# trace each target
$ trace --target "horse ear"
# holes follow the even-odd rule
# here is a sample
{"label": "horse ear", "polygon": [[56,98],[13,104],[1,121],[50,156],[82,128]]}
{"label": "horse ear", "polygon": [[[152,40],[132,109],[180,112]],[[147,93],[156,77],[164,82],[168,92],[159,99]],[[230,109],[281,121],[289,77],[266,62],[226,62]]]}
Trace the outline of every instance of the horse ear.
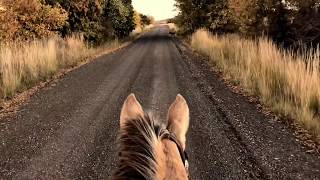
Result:
{"label": "horse ear", "polygon": [[139,118],[139,117],[143,117],[144,113],[142,107],[138,101],[137,100],[134,94],[133,93],[128,96],[123,105],[122,108],[120,116],[120,129],[124,125],[126,121]]}
{"label": "horse ear", "polygon": [[171,105],[168,112],[168,122],[167,129],[171,132],[175,133],[175,134],[182,145],[184,149],[185,147],[186,139],[186,135],[189,125],[189,109],[186,100],[179,94],[178,93],[175,100]]}

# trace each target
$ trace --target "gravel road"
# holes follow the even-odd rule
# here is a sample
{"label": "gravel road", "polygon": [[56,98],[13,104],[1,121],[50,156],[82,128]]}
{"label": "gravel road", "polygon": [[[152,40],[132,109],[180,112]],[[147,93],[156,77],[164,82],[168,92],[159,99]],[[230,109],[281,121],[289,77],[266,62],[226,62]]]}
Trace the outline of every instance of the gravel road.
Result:
{"label": "gravel road", "polygon": [[170,35],[166,26],[159,26],[144,35],[126,47],[99,58],[70,72],[57,82],[33,95],[27,103],[19,108],[18,112],[13,115],[0,119],[0,179],[108,179],[116,165],[117,155],[115,142],[119,123],[120,108],[127,95],[132,92],[136,94],[142,105],[160,119],[164,120],[169,106],[177,94],[181,93],[186,99],[189,105],[191,116],[187,142],[187,150],[189,154],[190,173],[191,179],[207,180],[224,179],[320,179],[320,159],[318,155],[306,153],[306,149],[297,142],[291,130],[281,123],[271,119],[260,112],[254,103],[250,103],[247,98],[232,92],[215,73],[211,72],[209,66],[178,40]]}

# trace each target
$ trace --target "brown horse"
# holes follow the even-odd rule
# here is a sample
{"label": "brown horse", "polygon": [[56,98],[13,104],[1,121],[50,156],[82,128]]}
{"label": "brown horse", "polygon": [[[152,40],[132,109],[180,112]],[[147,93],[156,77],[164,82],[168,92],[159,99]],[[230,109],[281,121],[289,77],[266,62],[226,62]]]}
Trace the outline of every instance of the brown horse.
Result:
{"label": "brown horse", "polygon": [[171,105],[168,112],[167,123],[166,127],[162,126],[155,120],[143,111],[142,107],[132,93],[126,99],[122,108],[120,118],[120,129],[118,142],[119,144],[119,167],[115,172],[112,179],[118,180],[119,179],[157,179],[162,180],[166,179],[175,180],[183,180],[188,179],[188,163],[185,151],[186,143],[186,135],[189,124],[189,109],[185,99],[181,95],[177,95],[176,99]]}

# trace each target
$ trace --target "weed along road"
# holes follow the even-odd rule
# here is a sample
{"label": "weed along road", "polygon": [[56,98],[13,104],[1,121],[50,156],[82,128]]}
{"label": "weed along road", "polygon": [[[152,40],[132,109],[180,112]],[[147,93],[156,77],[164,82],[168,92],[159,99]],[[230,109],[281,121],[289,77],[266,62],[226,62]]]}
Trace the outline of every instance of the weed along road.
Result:
{"label": "weed along road", "polygon": [[320,157],[314,153],[307,153],[308,149],[300,144],[296,139],[292,131],[282,123],[274,120],[260,112],[254,103],[250,103],[247,98],[232,92],[198,55],[193,54],[191,50],[174,37],[169,34],[169,29],[165,26],[159,26],[144,35],[128,46],[115,52],[98,58],[92,62],[82,66],[66,75],[60,80],[34,94],[28,102],[21,106],[15,114],[1,118],[0,123],[0,179],[108,179],[111,175],[116,166],[117,154],[116,138],[119,127],[119,118],[121,106],[128,94],[133,92],[140,101],[142,105],[160,119],[165,120],[167,109],[178,93],[182,94],[187,100],[190,110],[190,126],[187,137],[187,151],[189,155],[190,173],[190,178],[202,180],[229,179],[320,179]]}

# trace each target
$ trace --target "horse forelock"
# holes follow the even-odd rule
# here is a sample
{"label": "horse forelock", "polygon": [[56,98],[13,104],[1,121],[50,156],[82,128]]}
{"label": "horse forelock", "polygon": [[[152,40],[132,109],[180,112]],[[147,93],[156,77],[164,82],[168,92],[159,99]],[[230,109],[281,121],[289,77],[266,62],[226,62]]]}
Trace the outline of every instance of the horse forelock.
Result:
{"label": "horse forelock", "polygon": [[132,119],[127,121],[120,130],[118,138],[119,158],[119,164],[118,168],[113,177],[113,179],[155,179],[156,175],[157,168],[156,155],[156,147],[163,128],[158,124],[147,114],[143,116],[136,119]]}

